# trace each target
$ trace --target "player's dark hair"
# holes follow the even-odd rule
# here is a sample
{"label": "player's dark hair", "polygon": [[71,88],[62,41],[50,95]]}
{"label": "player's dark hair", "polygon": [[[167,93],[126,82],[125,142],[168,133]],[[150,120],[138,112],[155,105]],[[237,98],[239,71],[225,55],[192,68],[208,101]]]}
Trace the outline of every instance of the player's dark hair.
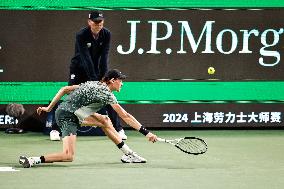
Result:
{"label": "player's dark hair", "polygon": [[102,82],[105,82],[107,85],[111,83],[110,80],[114,78],[104,77],[102,79]]}
{"label": "player's dark hair", "polygon": [[127,77],[118,70],[116,69],[112,69],[114,70],[109,70],[104,76],[102,79],[102,81],[107,83],[107,85],[112,78],[115,79],[124,79]]}

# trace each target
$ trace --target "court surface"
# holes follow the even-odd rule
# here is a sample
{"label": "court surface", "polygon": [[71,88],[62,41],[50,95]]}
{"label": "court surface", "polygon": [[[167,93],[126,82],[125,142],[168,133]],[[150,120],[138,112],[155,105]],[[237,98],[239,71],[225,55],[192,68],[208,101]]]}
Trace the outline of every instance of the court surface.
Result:
{"label": "court surface", "polygon": [[152,144],[146,141],[145,137],[135,131],[126,131],[128,138],[127,144],[149,161],[145,164],[124,164],[120,162],[121,153],[112,142],[105,137],[99,136],[78,137],[76,157],[75,161],[71,163],[60,163],[46,164],[27,169],[22,168],[18,163],[18,156],[23,154],[33,156],[40,155],[61,150],[62,146],[61,142],[49,140],[48,136],[38,133],[29,132],[24,134],[10,135],[0,132],[0,178],[0,189],[13,189],[17,188],[24,189],[38,188],[43,189],[82,188],[87,189],[91,188],[106,189],[176,189],[181,188],[200,189],[281,189],[284,185],[284,130],[245,130],[173,131],[153,131],[161,137],[174,138],[185,136],[195,136],[203,138],[208,144],[209,150],[205,154],[196,156],[184,154],[174,147],[167,144],[159,143]]}

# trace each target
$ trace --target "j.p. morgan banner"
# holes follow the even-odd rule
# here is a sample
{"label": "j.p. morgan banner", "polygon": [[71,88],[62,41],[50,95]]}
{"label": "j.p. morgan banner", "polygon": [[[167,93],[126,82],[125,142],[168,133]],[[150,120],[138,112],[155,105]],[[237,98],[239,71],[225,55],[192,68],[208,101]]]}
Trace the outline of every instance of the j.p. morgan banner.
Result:
{"label": "j.p. morgan banner", "polygon": [[[230,81],[241,80],[284,80],[283,50],[284,40],[283,34],[284,30],[283,20],[284,9],[272,9],[270,10],[166,10],[104,11],[105,17],[105,25],[112,33],[112,37],[110,57],[110,67],[119,69],[126,73],[129,81],[144,81],[164,79],[180,80],[185,79],[201,80],[206,79],[218,79]],[[1,81],[64,81],[68,80],[69,64],[74,52],[75,34],[81,28],[87,25],[87,19],[88,11],[17,11],[1,10],[0,22],[6,25],[0,30],[1,60],[0,67]],[[209,75],[206,70],[212,66],[216,71],[214,75]]]}

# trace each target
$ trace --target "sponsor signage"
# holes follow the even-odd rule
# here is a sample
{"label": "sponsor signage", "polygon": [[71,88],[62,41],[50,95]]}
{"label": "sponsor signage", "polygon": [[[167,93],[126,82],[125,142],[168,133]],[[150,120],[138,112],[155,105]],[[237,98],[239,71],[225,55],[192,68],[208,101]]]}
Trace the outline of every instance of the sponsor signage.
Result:
{"label": "sponsor signage", "polygon": [[147,127],[180,128],[280,128],[284,127],[283,113],[284,104],[212,104],[145,104],[135,105],[127,104],[129,105],[124,105],[126,109],[136,117],[141,123]]}
{"label": "sponsor signage", "polygon": [[[124,72],[129,76],[127,81],[152,81],[165,79],[180,80],[187,79],[196,80],[217,79],[229,81],[258,80],[284,80],[283,72],[284,66],[283,62],[284,28],[282,20],[284,16],[284,9],[268,9],[266,10],[136,10],[131,11],[121,10],[105,10],[105,25],[112,33],[112,39],[110,57],[110,65]],[[21,11],[1,10],[0,22],[8,24],[0,31],[1,41],[1,55],[2,59],[0,67],[4,72],[0,73],[1,81],[67,81],[69,70],[69,64],[74,52],[75,33],[87,24],[88,11]],[[215,74],[210,76],[207,72],[209,67],[215,67]],[[19,33],[24,33],[20,40],[15,40]],[[39,74],[25,74],[24,70]],[[65,22],[72,19],[72,24]]]}

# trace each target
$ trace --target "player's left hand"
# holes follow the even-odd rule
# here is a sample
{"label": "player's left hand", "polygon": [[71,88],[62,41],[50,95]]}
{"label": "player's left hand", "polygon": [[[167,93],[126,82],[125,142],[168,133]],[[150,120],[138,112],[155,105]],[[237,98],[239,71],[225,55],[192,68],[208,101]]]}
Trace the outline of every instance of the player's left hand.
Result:
{"label": "player's left hand", "polygon": [[150,132],[146,135],[146,136],[150,142],[154,142],[153,143],[157,141],[157,136],[154,134]]}
{"label": "player's left hand", "polygon": [[37,107],[37,112],[39,116],[42,112],[42,111],[46,112],[50,112],[50,111],[48,107],[39,107],[38,109]]}

